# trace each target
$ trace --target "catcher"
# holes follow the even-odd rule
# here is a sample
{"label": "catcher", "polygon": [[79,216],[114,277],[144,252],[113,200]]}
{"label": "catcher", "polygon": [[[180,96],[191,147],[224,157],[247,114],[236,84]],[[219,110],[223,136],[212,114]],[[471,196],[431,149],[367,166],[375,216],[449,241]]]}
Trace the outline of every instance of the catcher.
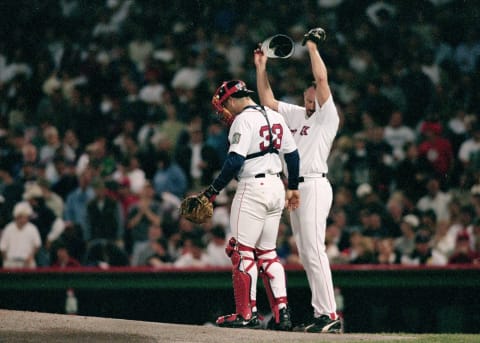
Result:
{"label": "catcher", "polygon": [[[277,112],[258,105],[249,96],[254,92],[246,88],[244,81],[233,80],[221,83],[213,96],[212,104],[218,116],[229,128],[229,153],[220,173],[210,186],[199,195],[185,199],[181,208],[181,214],[192,221],[201,222],[211,216],[213,208],[211,203],[216,195],[235,177],[238,181],[237,189],[232,204],[230,217],[231,235],[225,251],[232,261],[233,285],[236,312],[231,314],[219,317],[216,322],[219,327],[245,328],[259,328],[260,324],[256,303],[256,288],[258,275],[262,278],[273,315],[269,328],[281,330],[290,330],[292,326],[287,300],[285,273],[276,253],[276,242],[280,218],[284,207],[294,211],[299,205],[298,181],[299,171],[299,155],[292,136],[283,119]],[[288,173],[287,191],[281,177],[282,165],[280,154],[284,156]]]}

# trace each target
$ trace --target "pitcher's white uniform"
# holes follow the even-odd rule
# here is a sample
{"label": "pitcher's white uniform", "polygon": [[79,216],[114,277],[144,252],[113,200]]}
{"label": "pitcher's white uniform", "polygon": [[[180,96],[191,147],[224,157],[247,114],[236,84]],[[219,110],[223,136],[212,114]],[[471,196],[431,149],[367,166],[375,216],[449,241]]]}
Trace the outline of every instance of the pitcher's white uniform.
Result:
{"label": "pitcher's white uniform", "polygon": [[292,228],[302,263],[306,272],[312,295],[312,304],[315,316],[328,315],[335,318],[336,308],[330,265],[325,249],[325,241],[326,221],[333,199],[332,188],[326,176],[328,172],[327,159],[339,125],[339,116],[331,95],[321,108],[317,100],[314,114],[307,118],[305,108],[279,101],[278,110],[284,117],[292,133],[298,148],[300,157],[300,180],[305,180],[299,183],[300,196],[302,200],[298,209],[290,213]]}

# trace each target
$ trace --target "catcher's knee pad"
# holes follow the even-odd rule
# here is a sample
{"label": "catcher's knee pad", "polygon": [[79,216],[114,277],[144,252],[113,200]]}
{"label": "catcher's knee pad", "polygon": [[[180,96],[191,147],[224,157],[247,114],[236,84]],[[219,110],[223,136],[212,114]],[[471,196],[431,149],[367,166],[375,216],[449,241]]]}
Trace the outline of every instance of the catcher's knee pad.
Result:
{"label": "catcher's knee pad", "polygon": [[257,262],[260,273],[266,292],[269,303],[277,325],[279,322],[279,304],[287,304],[285,273],[283,266],[280,262],[275,250],[262,250],[256,249],[257,257]]}
{"label": "catcher's knee pad", "polygon": [[252,287],[256,287],[257,278],[258,274],[257,267],[255,260],[254,249],[240,244],[233,238],[231,238],[227,246],[226,251],[232,262],[232,277],[236,310],[236,313],[241,315],[245,319],[250,319],[252,315],[252,306],[255,306],[255,300],[252,294]]}

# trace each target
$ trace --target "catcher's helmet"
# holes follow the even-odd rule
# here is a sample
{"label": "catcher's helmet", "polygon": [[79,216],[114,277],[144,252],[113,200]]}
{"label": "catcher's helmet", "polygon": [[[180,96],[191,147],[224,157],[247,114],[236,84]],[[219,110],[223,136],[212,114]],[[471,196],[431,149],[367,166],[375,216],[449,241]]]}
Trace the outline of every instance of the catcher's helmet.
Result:
{"label": "catcher's helmet", "polygon": [[254,93],[254,91],[249,90],[244,82],[240,80],[232,80],[223,82],[217,89],[212,99],[212,104],[215,111],[220,117],[222,120],[227,122],[229,125],[234,118],[224,118],[227,117],[231,117],[231,113],[224,113],[228,111],[224,108],[223,103],[230,97],[239,98],[247,96]]}
{"label": "catcher's helmet", "polygon": [[[214,106],[215,110],[219,111],[223,111],[223,102],[230,96],[238,98],[248,96],[255,93],[247,88],[245,82],[238,80],[232,80],[230,81],[226,81],[221,84],[217,89],[214,95],[212,102]],[[214,99],[216,103],[213,103]],[[220,105],[220,108],[217,106]]]}

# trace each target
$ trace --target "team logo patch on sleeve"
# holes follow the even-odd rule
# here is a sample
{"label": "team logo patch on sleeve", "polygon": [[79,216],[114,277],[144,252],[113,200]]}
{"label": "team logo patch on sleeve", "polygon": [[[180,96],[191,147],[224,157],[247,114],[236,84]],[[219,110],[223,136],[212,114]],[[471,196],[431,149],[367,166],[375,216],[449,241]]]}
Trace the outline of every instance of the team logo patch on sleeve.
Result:
{"label": "team logo patch on sleeve", "polygon": [[240,142],[241,134],[239,133],[234,133],[232,137],[232,140],[231,144],[238,144]]}

